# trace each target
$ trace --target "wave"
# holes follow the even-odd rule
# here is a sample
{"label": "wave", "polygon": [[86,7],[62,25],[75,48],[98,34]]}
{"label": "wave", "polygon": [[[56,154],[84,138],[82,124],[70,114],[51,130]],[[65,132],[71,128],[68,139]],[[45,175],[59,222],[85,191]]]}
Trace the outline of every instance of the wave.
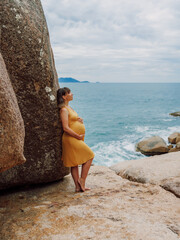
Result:
{"label": "wave", "polygon": [[175,126],[171,127],[167,127],[166,129],[162,129],[157,127],[152,128],[154,127],[149,128],[149,130],[148,131],[144,131],[142,137],[145,138],[150,137],[156,135],[160,136],[162,138],[168,143],[168,139],[169,135],[173,133],[174,132],[180,132],[180,126]]}
{"label": "wave", "polygon": [[148,126],[137,126],[136,128],[135,126],[135,131],[138,132],[143,133],[141,132],[146,132],[151,128]]}
{"label": "wave", "polygon": [[134,143],[126,141],[123,142],[119,141],[109,141],[107,142],[102,142],[92,147],[92,149],[95,153],[95,157],[94,162],[95,164],[100,165],[110,166],[117,163],[121,161],[127,160],[131,160],[136,159],[145,156],[140,153],[138,153],[135,151],[135,147]]}
{"label": "wave", "polygon": [[173,119],[162,119],[162,121],[168,122],[173,121]]}
{"label": "wave", "polygon": [[136,152],[135,147],[136,143],[144,139],[152,136],[157,135],[163,138],[168,145],[168,137],[171,133],[176,132],[180,132],[180,126],[167,127],[166,129],[161,129],[157,127],[153,129],[153,126],[135,126],[134,130],[132,134],[126,134],[122,136],[120,136],[118,140],[114,141],[106,141],[98,143],[92,147],[92,149],[95,153],[95,157],[94,162],[96,165],[101,165],[110,166],[119,162],[127,160],[134,160],[143,158],[147,157],[142,154],[138,152]]}

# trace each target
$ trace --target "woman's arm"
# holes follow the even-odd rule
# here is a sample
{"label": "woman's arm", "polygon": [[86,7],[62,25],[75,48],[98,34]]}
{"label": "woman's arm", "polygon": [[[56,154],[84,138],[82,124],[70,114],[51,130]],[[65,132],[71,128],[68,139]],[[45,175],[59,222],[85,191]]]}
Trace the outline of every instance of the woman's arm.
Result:
{"label": "woman's arm", "polygon": [[62,122],[62,125],[64,132],[68,133],[69,135],[79,140],[82,140],[84,136],[84,134],[80,135],[76,133],[70,128],[69,129],[68,120],[68,110],[64,108],[63,107],[60,111],[61,118]]}

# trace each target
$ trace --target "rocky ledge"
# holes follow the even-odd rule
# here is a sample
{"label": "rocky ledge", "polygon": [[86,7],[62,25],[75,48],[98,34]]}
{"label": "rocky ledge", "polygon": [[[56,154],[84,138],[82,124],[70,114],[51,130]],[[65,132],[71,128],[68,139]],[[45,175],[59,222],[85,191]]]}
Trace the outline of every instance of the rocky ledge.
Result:
{"label": "rocky ledge", "polygon": [[147,158],[131,161],[125,161],[117,164],[111,167],[111,169],[115,171],[118,175],[129,180],[141,183],[148,183],[158,185],[170,191],[176,195],[178,197],[180,197],[180,154],[179,152],[175,152],[173,153],[169,153],[162,155],[154,156]]}
{"label": "rocky ledge", "polygon": [[[177,240],[180,236],[180,223],[179,219],[180,207],[180,200],[177,196],[177,189],[175,194],[165,188],[163,184],[172,185],[173,179],[176,183],[176,187],[178,188],[180,165],[180,152],[151,157],[142,160],[124,161],[110,168],[99,166],[92,166],[87,181],[91,190],[84,193],[74,193],[74,188],[71,176],[69,175],[59,182],[43,185],[27,189],[21,189],[7,192],[1,192],[0,203],[0,221],[3,222],[0,233],[0,239],[6,240],[11,239],[17,240],[36,239],[68,240],[71,239],[96,239],[147,240]],[[146,180],[140,180],[141,178]]]}

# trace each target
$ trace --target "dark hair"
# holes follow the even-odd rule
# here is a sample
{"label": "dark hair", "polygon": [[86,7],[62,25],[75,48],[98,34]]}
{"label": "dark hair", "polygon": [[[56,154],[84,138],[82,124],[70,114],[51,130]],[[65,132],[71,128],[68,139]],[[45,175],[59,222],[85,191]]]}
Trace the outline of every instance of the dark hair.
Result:
{"label": "dark hair", "polygon": [[64,100],[62,96],[66,95],[66,93],[70,93],[71,91],[69,88],[65,87],[63,88],[59,88],[57,91],[57,103],[59,108],[62,108],[64,105]]}

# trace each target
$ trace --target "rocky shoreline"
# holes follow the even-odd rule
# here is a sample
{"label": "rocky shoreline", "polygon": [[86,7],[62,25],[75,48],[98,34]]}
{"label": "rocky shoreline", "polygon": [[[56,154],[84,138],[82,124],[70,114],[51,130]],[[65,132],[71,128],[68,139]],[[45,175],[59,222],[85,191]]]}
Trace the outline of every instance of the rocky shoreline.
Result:
{"label": "rocky shoreline", "polygon": [[179,219],[180,211],[180,152],[170,153],[143,159],[121,162],[109,168],[101,166],[92,166],[87,181],[92,190],[81,193],[74,193],[74,185],[70,174],[61,181],[49,184],[37,186],[27,189],[21,189],[1,192],[0,203],[0,220],[3,224],[1,227],[0,238],[4,240],[39,239],[65,240],[74,239],[80,240],[89,239],[95,239],[150,240],[178,240],[180,237],[180,223]]}
{"label": "rocky shoreline", "polygon": [[168,138],[169,145],[167,145],[164,139],[163,139],[159,136],[153,136],[149,138],[147,138],[137,143],[135,147],[136,149],[136,151],[138,151],[147,156],[151,156],[156,155],[167,153],[180,151],[180,133],[178,132],[173,132]]}

